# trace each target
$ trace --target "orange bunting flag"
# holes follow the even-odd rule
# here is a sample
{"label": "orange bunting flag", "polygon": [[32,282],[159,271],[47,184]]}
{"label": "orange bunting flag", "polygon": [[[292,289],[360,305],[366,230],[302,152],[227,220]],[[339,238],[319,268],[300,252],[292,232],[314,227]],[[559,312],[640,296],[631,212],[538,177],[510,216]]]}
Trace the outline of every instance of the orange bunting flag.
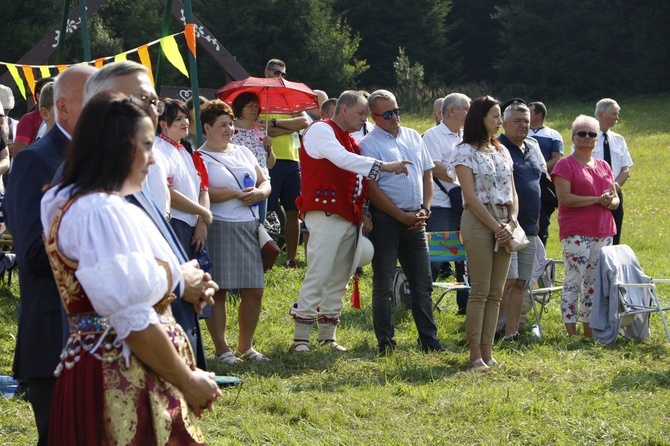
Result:
{"label": "orange bunting flag", "polygon": [[99,58],[94,60],[94,65],[96,68],[101,68],[103,67],[105,58]]}
{"label": "orange bunting flag", "polygon": [[32,72],[32,67],[28,65],[23,65],[22,68],[24,75],[25,78],[32,95],[34,96],[35,84],[35,80],[33,70]]}
{"label": "orange bunting flag", "polygon": [[137,49],[140,60],[142,64],[148,69],[148,73],[150,77],[153,85],[154,81],[152,71],[152,67],[151,60],[148,49],[148,45],[142,45]]}
{"label": "orange bunting flag", "polygon": [[185,39],[188,47],[194,58],[197,58],[196,53],[196,39],[195,24],[191,23],[185,25]]}
{"label": "orange bunting flag", "polygon": [[68,65],[57,65],[58,72],[59,74],[66,70],[68,67]]}
{"label": "orange bunting flag", "polygon": [[20,76],[16,65],[7,63],[6,66],[17,86],[23,98],[26,99],[26,94],[24,82]]}

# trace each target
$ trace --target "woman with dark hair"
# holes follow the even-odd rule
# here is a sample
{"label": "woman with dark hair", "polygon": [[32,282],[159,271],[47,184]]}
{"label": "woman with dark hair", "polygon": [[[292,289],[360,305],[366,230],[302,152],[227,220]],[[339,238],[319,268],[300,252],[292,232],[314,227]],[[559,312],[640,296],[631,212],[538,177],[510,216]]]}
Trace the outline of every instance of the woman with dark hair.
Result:
{"label": "woman with dark hair", "polygon": [[170,302],[174,299],[173,284],[183,281],[178,260],[154,224],[140,208],[129,203],[122,197],[140,190],[149,166],[153,162],[154,124],[142,105],[120,95],[101,93],[92,99],[83,110],[67,158],[62,182],[45,193],[41,207],[46,249],[68,318],[70,335],[55,373],[57,377],[50,422],[49,443],[54,445],[131,444],[205,444],[196,419],[220,394],[212,374],[196,369],[192,350],[183,331],[172,316]]}
{"label": "woman with dark hair", "polygon": [[464,210],[461,221],[461,234],[466,251],[471,288],[466,311],[466,335],[470,349],[470,366],[476,370],[486,370],[497,363],[492,355],[492,349],[502,294],[511,256],[504,247],[508,245],[513,231],[509,221],[516,220],[518,205],[512,172],[512,161],[509,154],[495,137],[502,124],[499,101],[487,96],[478,98],[472,102],[465,119],[463,141],[456,149],[452,163],[461,185],[464,203]]}
{"label": "woman with dark hair", "polygon": [[[232,106],[232,110],[235,117],[235,132],[230,142],[234,144],[247,147],[255,156],[266,178],[269,178],[269,170],[276,164],[276,157],[272,149],[272,139],[263,127],[257,124],[260,108],[258,96],[254,93],[250,92],[244,92],[237,96],[233,101]],[[267,211],[267,200],[263,200],[259,205],[259,221],[264,223]]]}
{"label": "woman with dark hair", "polygon": [[561,302],[562,318],[569,336],[576,336],[578,319],[583,325],[584,336],[591,337],[590,316],[600,254],[603,247],[612,245],[613,237],[616,233],[616,226],[611,210],[617,209],[620,204],[613,172],[608,163],[592,156],[597,140],[600,126],[597,119],[580,114],[572,124],[572,139],[574,150],[571,155],[559,160],[552,171],[552,179],[555,185],[559,203],[558,212],[559,233],[564,256],[565,273]]}
{"label": "woman with dark hair", "polygon": [[[243,359],[251,361],[270,361],[266,356],[256,351],[252,345],[253,336],[259,319],[264,288],[263,268],[258,236],[258,203],[266,199],[270,193],[270,183],[251,151],[245,147],[230,143],[235,129],[233,122],[234,118],[231,108],[221,100],[213,100],[204,105],[200,116],[202,125],[207,141],[199,150],[207,167],[210,183],[210,191],[214,221],[210,230],[209,244],[213,267],[212,278],[223,286],[214,296],[215,304],[212,308],[212,317],[206,322],[214,343],[218,362],[235,365]],[[239,333],[237,352],[233,354],[226,339],[227,305],[226,301],[227,291],[239,289],[242,296],[238,315]]]}
{"label": "woman with dark hair", "polygon": [[164,112],[159,116],[159,127],[154,147],[163,154],[167,162],[166,169],[166,178],[170,200],[170,223],[188,256],[192,259],[205,248],[207,237],[207,230],[212,222],[212,214],[209,208],[208,184],[206,172],[199,154],[188,152],[181,141],[188,136],[189,123],[188,116],[189,111],[184,103],[178,100],[166,99]]}

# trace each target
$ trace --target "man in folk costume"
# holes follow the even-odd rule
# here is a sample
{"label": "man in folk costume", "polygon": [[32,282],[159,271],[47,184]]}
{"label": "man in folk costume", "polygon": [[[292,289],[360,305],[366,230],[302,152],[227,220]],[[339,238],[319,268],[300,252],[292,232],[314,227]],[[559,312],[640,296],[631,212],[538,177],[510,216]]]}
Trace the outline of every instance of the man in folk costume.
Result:
{"label": "man in folk costume", "polygon": [[343,306],[342,297],[346,292],[356,248],[359,225],[367,234],[372,228],[371,220],[364,208],[366,197],[366,179],[376,179],[381,171],[407,174],[406,161],[385,162],[360,155],[360,149],[349,133],[359,130],[368,118],[368,109],[365,97],[357,91],[345,91],[339,97],[332,120],[317,121],[305,130],[300,154],[301,164],[301,196],[295,201],[310,232],[307,253],[308,267],[296,307],[290,311],[294,319],[294,341],[290,349],[293,353],[308,352],[311,326],[318,321],[318,342],[336,351],[348,351],[336,342],[336,330]]}

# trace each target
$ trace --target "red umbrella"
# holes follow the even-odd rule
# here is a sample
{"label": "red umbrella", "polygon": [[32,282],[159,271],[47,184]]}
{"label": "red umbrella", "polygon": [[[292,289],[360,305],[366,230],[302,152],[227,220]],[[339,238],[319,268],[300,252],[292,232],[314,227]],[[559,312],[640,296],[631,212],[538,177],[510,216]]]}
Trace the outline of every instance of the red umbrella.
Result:
{"label": "red umbrella", "polygon": [[216,97],[229,104],[240,94],[244,92],[253,92],[259,97],[261,113],[271,113],[292,114],[319,107],[316,93],[304,84],[288,81],[280,77],[276,78],[265,78],[249,77],[243,80],[230,82],[217,91]]}

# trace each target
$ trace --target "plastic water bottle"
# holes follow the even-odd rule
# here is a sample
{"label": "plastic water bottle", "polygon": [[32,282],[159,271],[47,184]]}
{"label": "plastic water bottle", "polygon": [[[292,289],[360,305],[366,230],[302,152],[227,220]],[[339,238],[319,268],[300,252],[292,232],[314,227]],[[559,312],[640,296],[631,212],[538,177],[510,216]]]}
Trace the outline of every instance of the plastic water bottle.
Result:
{"label": "plastic water bottle", "polygon": [[533,324],[531,327],[531,338],[534,339],[539,339],[541,338],[541,334],[539,326],[537,324]]}
{"label": "plastic water bottle", "polygon": [[[243,181],[243,185],[245,189],[248,188],[254,187],[254,182],[249,173],[245,173],[245,175]],[[249,206],[251,207],[258,207],[260,203],[255,203],[251,205]]]}
{"label": "plastic water bottle", "polygon": [[203,250],[196,254],[195,257],[199,264],[201,269],[205,272],[211,272],[213,266],[208,253],[206,249],[203,249]]}

